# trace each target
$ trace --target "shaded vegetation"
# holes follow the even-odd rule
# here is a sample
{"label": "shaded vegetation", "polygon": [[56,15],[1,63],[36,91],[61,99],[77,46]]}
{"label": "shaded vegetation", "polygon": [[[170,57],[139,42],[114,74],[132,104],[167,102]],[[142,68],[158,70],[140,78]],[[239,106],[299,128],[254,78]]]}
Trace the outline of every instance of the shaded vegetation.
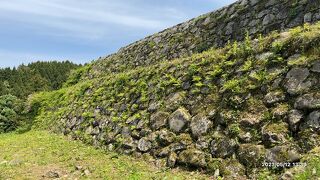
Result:
{"label": "shaded vegetation", "polygon": [[19,127],[19,132],[23,132],[31,129],[32,123],[35,113],[29,108],[25,102],[27,100],[28,96],[35,92],[56,90],[62,87],[66,80],[69,75],[70,71],[79,67],[79,65],[74,64],[68,61],[62,62],[53,61],[51,62],[39,62],[31,63],[27,65],[21,65],[17,68],[8,68],[0,69],[0,133],[9,132],[15,130]]}
{"label": "shaded vegetation", "polygon": [[0,96],[0,133],[4,133],[9,132],[14,130],[20,125],[22,120],[22,116],[21,116],[23,112],[24,106],[23,102],[16,97],[11,95],[3,95],[5,96]]}

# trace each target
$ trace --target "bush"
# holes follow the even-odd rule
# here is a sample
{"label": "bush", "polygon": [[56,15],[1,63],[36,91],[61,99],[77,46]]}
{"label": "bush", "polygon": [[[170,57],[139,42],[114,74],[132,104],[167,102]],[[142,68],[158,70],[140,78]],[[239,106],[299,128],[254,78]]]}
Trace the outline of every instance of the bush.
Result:
{"label": "bush", "polygon": [[4,133],[9,132],[15,130],[18,126],[21,119],[20,113],[21,114],[22,114],[23,108],[23,102],[16,97],[11,95],[3,95],[5,96],[0,96],[0,133]]}

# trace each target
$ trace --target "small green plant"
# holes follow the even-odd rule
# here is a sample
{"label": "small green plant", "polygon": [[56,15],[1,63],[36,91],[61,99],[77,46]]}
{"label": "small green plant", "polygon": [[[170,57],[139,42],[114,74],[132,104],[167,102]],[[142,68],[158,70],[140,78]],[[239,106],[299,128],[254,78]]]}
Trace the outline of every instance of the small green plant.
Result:
{"label": "small green plant", "polygon": [[276,41],[272,43],[272,51],[277,54],[282,52],[283,50],[284,52],[284,43],[281,41]]}
{"label": "small green plant", "polygon": [[239,93],[243,91],[243,88],[241,87],[243,80],[239,79],[232,79],[224,83],[223,87],[222,88],[222,92],[224,92],[228,90],[230,90],[230,91],[235,93]]}
{"label": "small green plant", "polygon": [[182,82],[181,81],[177,79],[173,76],[169,74],[166,74],[165,76],[167,80],[166,82],[165,80],[165,85],[168,86],[180,87]]}
{"label": "small green plant", "polygon": [[144,90],[141,94],[140,101],[143,102],[147,102],[149,100],[148,95],[149,94],[145,91]]}
{"label": "small green plant", "polygon": [[119,122],[120,120],[120,118],[118,117],[113,116],[112,118],[111,118],[113,122]]}
{"label": "small green plant", "polygon": [[235,65],[237,63],[238,59],[231,59],[233,60],[225,61],[224,62],[224,67],[231,67]]}
{"label": "small green plant", "polygon": [[197,86],[195,89],[194,87],[191,91],[191,94],[196,95],[194,94],[199,94],[201,92],[199,88]]}
{"label": "small green plant", "polygon": [[250,73],[249,77],[254,80],[257,81],[257,82],[262,84],[266,79],[267,75],[265,74],[268,74],[264,71],[255,71],[251,73]]}
{"label": "small green plant", "polygon": [[304,33],[305,32],[311,31],[311,25],[309,23],[305,23],[303,26]]}
{"label": "small green plant", "polygon": [[232,46],[231,53],[232,55],[236,56],[240,50],[239,46],[237,41],[235,41]]}
{"label": "small green plant", "polygon": [[295,66],[304,65],[308,65],[311,60],[312,62],[312,59],[310,58],[305,57],[307,56],[301,56],[295,59],[291,59],[290,62],[289,60],[287,64],[290,66]]}
{"label": "small green plant", "polygon": [[253,65],[253,63],[251,59],[249,59],[246,61],[245,62],[241,68],[240,69],[241,71],[246,72],[252,69]]}
{"label": "small green plant", "polygon": [[156,45],[157,44],[153,41],[150,41],[149,40],[148,45],[150,48],[154,48]]}
{"label": "small green plant", "polygon": [[196,82],[200,82],[202,79],[202,77],[198,76],[193,76],[193,80],[191,81]]}
{"label": "small green plant", "polygon": [[205,85],[201,82],[197,82],[196,84],[195,82],[195,86],[200,88],[204,86]]}
{"label": "small green plant", "polygon": [[235,136],[239,135],[239,134],[241,130],[239,126],[239,124],[231,124],[229,127],[229,131],[231,135]]}
{"label": "small green plant", "polygon": [[188,69],[188,75],[191,77],[196,74],[200,72],[201,69],[200,68],[197,64],[191,64]]}
{"label": "small green plant", "polygon": [[244,43],[242,46],[243,52],[245,55],[251,54],[253,49],[252,46],[251,37],[250,39],[249,33],[247,30]]}
{"label": "small green plant", "polygon": [[264,40],[262,34],[259,34],[258,37],[258,43],[259,47],[258,45],[258,51],[264,51],[262,50],[266,47],[264,47],[264,42],[263,44]]}
{"label": "small green plant", "polygon": [[224,71],[223,70],[220,65],[214,65],[212,69],[214,69],[212,71],[208,71],[207,74],[208,75],[209,75],[211,79],[217,77],[218,75],[222,75],[220,74]]}

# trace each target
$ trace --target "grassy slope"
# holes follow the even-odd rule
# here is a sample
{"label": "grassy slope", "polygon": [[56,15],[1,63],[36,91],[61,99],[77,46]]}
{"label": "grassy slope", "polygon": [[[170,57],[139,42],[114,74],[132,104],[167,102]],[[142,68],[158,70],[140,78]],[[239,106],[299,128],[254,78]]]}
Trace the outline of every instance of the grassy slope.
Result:
{"label": "grassy slope", "polygon": [[[79,142],[75,141],[68,141],[65,137],[52,134],[42,131],[32,131],[24,134],[8,134],[0,135],[0,179],[40,179],[50,171],[58,172],[63,179],[73,179],[77,178],[82,179],[207,179],[208,177],[195,172],[186,172],[179,170],[168,171],[151,166],[144,161],[135,159],[127,156],[123,156],[104,152],[91,147],[86,146]],[[76,166],[82,166],[83,170],[76,170]],[[84,170],[89,170],[91,174],[85,175]]]}

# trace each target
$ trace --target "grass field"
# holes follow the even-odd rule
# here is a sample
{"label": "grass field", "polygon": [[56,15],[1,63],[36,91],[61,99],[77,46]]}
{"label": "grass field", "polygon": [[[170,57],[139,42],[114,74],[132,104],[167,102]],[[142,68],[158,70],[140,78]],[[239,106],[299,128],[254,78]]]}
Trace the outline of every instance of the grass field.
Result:
{"label": "grass field", "polygon": [[43,131],[32,131],[24,134],[6,134],[0,135],[0,179],[50,179],[54,178],[67,179],[155,179],[210,179],[209,177],[198,172],[190,172],[177,169],[171,170],[167,170],[162,168],[158,168],[142,160],[135,159],[124,155],[119,155],[98,150],[93,147],[84,145],[80,142],[68,140],[66,137],[53,134]]}

